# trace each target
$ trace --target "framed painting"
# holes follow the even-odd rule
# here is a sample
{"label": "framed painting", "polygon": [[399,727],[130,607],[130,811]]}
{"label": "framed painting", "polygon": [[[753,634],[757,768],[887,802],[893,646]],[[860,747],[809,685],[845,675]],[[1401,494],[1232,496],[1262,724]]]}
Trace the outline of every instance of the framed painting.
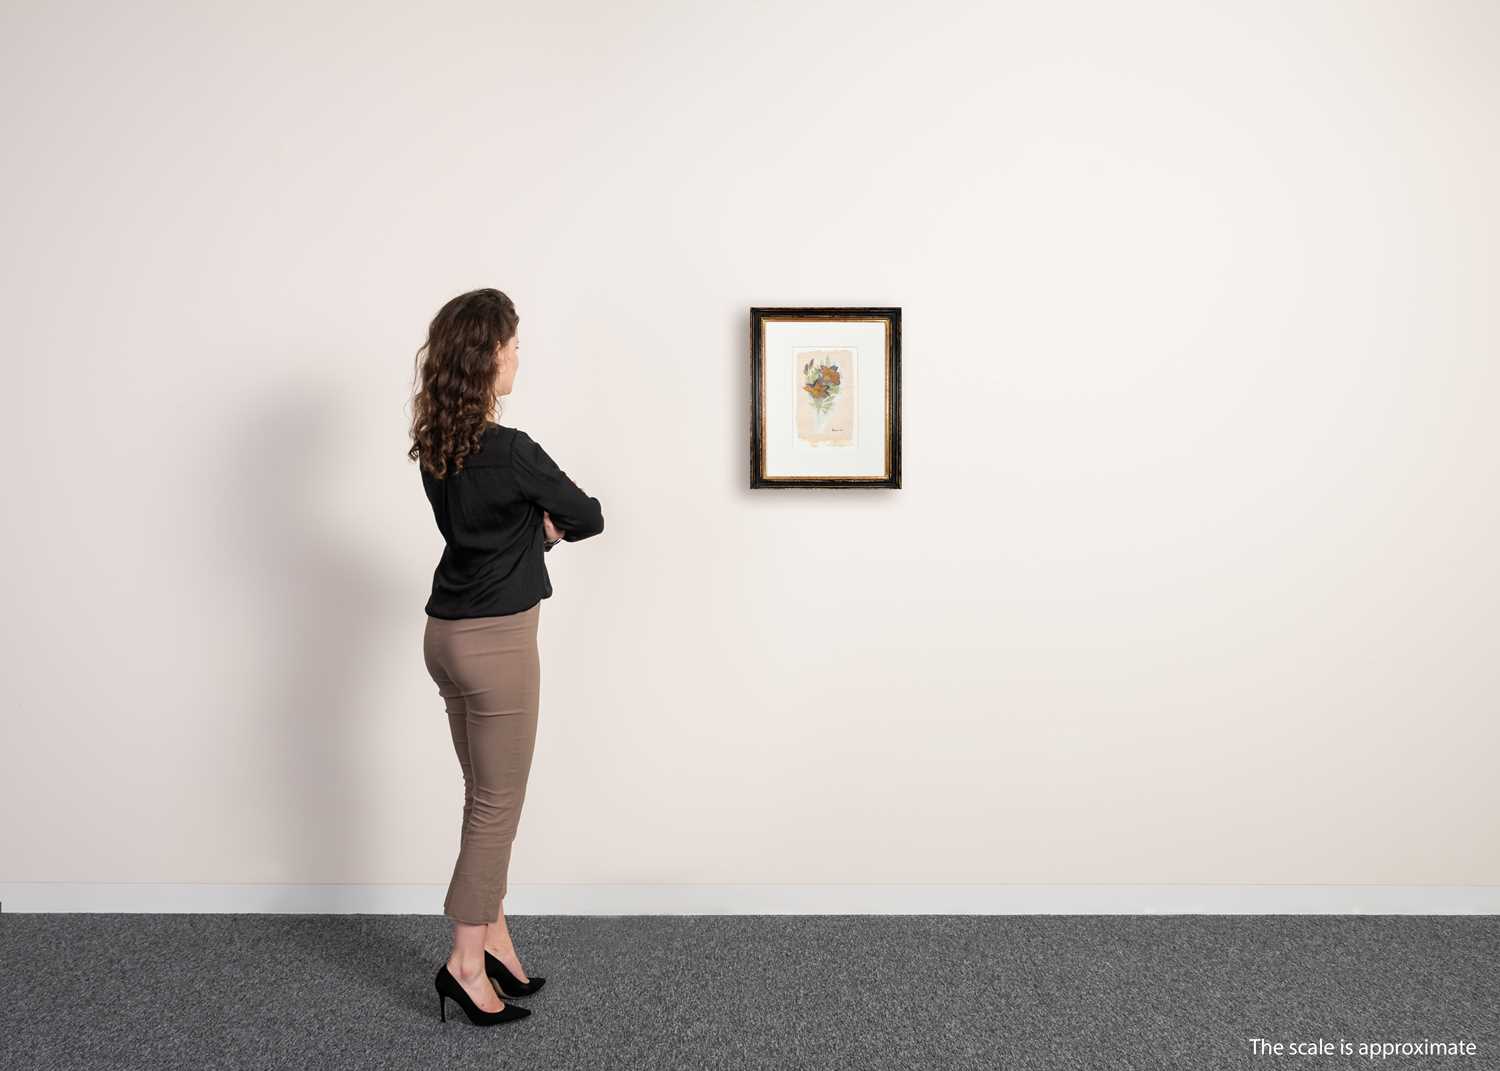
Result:
{"label": "framed painting", "polygon": [[871,487],[900,489],[901,482],[900,308],[752,307],[751,312],[751,488],[830,488]]}

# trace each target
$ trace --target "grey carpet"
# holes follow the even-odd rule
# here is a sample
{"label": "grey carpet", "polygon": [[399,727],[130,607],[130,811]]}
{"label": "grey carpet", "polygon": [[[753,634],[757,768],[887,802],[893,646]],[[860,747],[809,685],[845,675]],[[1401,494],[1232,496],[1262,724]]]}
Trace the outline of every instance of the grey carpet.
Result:
{"label": "grey carpet", "polygon": [[[440,1024],[432,976],[447,954],[448,927],[442,916],[0,914],[0,1065],[8,1071],[31,1069],[524,1068],[539,1069],[949,1068],[964,1069],[1500,1068],[1500,916],[518,916],[510,924],[528,972],[549,978],[525,1021],[483,1029],[470,1026],[451,1001],[448,1023]],[[1253,1056],[1249,1037],[1283,1041],[1472,1041],[1479,1049],[1473,1057]]]}

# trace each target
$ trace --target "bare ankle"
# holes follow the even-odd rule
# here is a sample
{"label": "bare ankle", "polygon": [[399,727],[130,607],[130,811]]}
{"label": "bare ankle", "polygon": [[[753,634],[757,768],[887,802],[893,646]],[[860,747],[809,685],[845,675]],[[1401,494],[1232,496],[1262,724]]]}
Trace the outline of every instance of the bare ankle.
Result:
{"label": "bare ankle", "polygon": [[449,972],[462,981],[474,981],[480,975],[484,973],[484,964],[482,956],[471,961],[466,961],[455,952],[448,960],[447,965]]}

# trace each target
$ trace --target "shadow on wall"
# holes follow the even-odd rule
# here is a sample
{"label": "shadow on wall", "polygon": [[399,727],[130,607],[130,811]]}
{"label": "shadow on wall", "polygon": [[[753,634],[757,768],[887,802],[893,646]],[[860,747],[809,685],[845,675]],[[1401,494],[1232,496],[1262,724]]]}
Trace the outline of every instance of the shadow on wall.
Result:
{"label": "shadow on wall", "polygon": [[272,871],[283,882],[335,881],[337,875],[366,871],[380,833],[367,818],[380,787],[356,743],[368,728],[368,672],[375,648],[382,584],[366,550],[332,514],[324,492],[332,466],[323,454],[338,431],[343,403],[336,391],[302,383],[269,397],[241,400],[235,408],[243,417],[226,426],[217,503],[213,503],[223,570],[232,577],[239,600],[230,611],[240,617],[234,632],[257,646],[232,660],[245,671],[241,681],[226,684],[244,689],[236,705],[246,720],[242,754],[224,756],[223,769],[240,769],[239,784],[252,786],[245,799],[224,801],[224,809],[257,808],[240,827],[257,833],[245,850],[264,852],[255,869]]}

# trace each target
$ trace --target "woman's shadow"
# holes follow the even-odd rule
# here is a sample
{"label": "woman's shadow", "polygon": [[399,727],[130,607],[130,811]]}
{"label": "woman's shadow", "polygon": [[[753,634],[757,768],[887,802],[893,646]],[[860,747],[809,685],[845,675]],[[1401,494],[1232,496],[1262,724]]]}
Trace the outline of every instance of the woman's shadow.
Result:
{"label": "woman's shadow", "polygon": [[[261,731],[245,733],[245,753],[226,757],[228,763],[251,764],[264,791],[244,803],[271,813],[255,825],[275,831],[268,849],[291,882],[327,882],[337,896],[340,875],[367,873],[384,833],[372,820],[384,775],[363,768],[359,740],[370,731],[369,702],[375,687],[368,674],[381,646],[381,613],[400,597],[368,554],[369,539],[355,539],[325,500],[338,468],[327,456],[344,404],[336,391],[315,392],[304,382],[295,392],[242,402],[249,418],[235,423],[215,510],[226,569],[236,570],[245,633],[262,641],[261,674],[245,682],[254,692],[245,709],[261,712]],[[437,927],[430,936],[399,915],[298,913],[290,892],[259,919],[268,940],[299,951],[310,963],[384,987],[395,1002],[416,1005],[424,994],[417,982],[447,954]],[[372,507],[367,523],[377,527],[388,520]],[[418,658],[420,632],[413,640],[413,658]]]}

